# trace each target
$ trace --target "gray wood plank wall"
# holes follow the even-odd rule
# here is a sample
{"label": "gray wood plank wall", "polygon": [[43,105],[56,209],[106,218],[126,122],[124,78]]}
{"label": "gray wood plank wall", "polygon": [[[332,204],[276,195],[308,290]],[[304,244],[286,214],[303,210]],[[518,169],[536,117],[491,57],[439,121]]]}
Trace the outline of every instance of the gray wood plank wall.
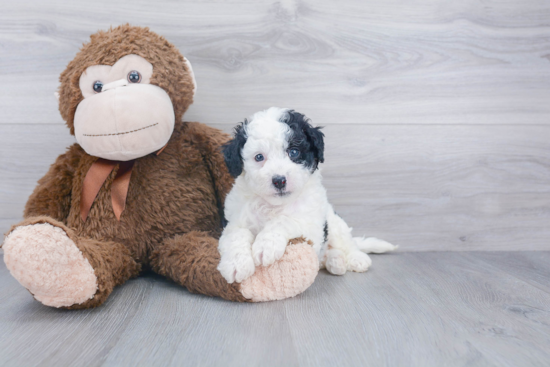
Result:
{"label": "gray wood plank wall", "polygon": [[74,141],[64,127],[54,97],[58,76],[92,32],[123,23],[148,26],[174,43],[193,64],[198,84],[197,100],[184,117],[230,131],[232,126],[253,112],[274,105],[293,108],[310,116],[315,124],[326,126],[327,150],[324,174],[330,198],[339,213],[355,228],[355,233],[379,236],[397,244],[405,251],[444,250],[550,250],[550,1],[341,0],[277,1],[92,1],[1,1],[0,10],[0,231],[20,219],[24,203],[38,179],[61,152]]}

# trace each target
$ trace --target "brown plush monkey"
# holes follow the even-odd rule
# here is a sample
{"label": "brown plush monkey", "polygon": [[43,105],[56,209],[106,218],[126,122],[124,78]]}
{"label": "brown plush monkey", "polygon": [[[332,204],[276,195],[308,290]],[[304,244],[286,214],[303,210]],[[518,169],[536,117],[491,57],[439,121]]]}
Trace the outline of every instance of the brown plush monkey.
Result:
{"label": "brown plush monkey", "polygon": [[224,198],[234,182],[227,170],[219,147],[230,139],[226,134],[202,124],[181,121],[184,113],[192,102],[196,87],[190,64],[173,45],[146,28],[125,25],[92,35],[60,77],[59,111],[78,142],[60,156],[41,180],[26,204],[24,221],[12,227],[4,241],[4,260],[12,275],[42,303],[49,306],[75,309],[100,306],[115,287],[148,268],[186,287],[189,291],[236,301],[264,301],[289,297],[301,293],[313,282],[318,270],[318,261],[313,249],[302,240],[293,240],[284,257],[272,266],[258,269],[254,275],[241,284],[228,284],[216,269],[219,259],[217,240],[220,234]]}

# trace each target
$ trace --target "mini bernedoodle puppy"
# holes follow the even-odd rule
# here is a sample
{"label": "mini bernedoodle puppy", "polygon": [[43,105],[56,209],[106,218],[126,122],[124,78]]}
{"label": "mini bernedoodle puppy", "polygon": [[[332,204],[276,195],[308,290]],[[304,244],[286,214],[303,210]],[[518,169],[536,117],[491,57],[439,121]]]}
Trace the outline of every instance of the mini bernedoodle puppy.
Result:
{"label": "mini bernedoodle puppy", "polygon": [[330,273],[340,275],[348,271],[365,272],[371,264],[371,260],[366,253],[371,252],[379,253],[393,250],[397,247],[376,238],[353,238],[350,227],[334,211],[328,200],[318,165],[324,161],[324,136],[319,127],[312,127],[305,116],[292,110],[273,107],[263,111],[257,112],[250,120],[246,120],[235,128],[234,139],[224,146],[224,155],[230,174],[237,178],[225,201],[225,217],[228,222],[219,241],[219,250],[221,257],[218,269],[229,283],[241,282],[254,274],[255,266],[268,266],[281,258],[290,239],[303,237],[311,241],[319,259],[320,268],[326,268]]}

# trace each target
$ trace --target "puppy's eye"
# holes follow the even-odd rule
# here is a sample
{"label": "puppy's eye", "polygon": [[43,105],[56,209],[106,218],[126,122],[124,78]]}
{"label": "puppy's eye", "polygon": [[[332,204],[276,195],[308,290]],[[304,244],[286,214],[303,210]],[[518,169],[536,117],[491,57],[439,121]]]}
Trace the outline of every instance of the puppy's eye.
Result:
{"label": "puppy's eye", "polygon": [[135,71],[130,71],[128,74],[128,81],[131,83],[139,83],[141,80],[141,74],[137,71],[133,70]]}
{"label": "puppy's eye", "polygon": [[255,157],[255,161],[260,162],[264,160],[264,156],[261,154],[257,154]]}
{"label": "puppy's eye", "polygon": [[297,149],[290,149],[288,152],[289,157],[292,159],[298,158],[300,154],[300,151]]}
{"label": "puppy's eye", "polygon": [[99,93],[101,92],[103,87],[103,83],[100,81],[95,81],[93,85],[93,91],[94,89],[95,93]]}

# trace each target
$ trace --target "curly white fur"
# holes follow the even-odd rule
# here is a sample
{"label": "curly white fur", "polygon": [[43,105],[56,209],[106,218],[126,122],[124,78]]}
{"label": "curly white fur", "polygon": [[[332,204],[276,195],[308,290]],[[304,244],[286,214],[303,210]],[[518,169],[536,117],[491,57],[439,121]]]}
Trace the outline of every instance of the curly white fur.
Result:
{"label": "curly white fur", "polygon": [[[272,264],[284,255],[288,240],[302,236],[313,242],[313,248],[318,255],[320,268],[326,267],[330,273],[340,275],[348,271],[365,272],[372,263],[366,252],[384,252],[393,250],[397,247],[376,238],[353,238],[349,227],[342,218],[336,215],[328,201],[326,191],[322,184],[321,172],[305,165],[297,163],[289,157],[289,142],[294,133],[287,123],[281,121],[290,110],[274,107],[257,113],[244,125],[246,141],[241,151],[243,171],[236,179],[235,184],[225,200],[225,217],[229,221],[219,241],[219,248],[221,259],[218,269],[229,283],[241,282],[254,274],[256,266],[267,266]],[[273,178],[277,176],[286,177],[286,185],[283,191],[274,187]],[[264,160],[258,161],[254,158],[260,153]],[[325,242],[325,224],[328,229],[328,235]]]}

